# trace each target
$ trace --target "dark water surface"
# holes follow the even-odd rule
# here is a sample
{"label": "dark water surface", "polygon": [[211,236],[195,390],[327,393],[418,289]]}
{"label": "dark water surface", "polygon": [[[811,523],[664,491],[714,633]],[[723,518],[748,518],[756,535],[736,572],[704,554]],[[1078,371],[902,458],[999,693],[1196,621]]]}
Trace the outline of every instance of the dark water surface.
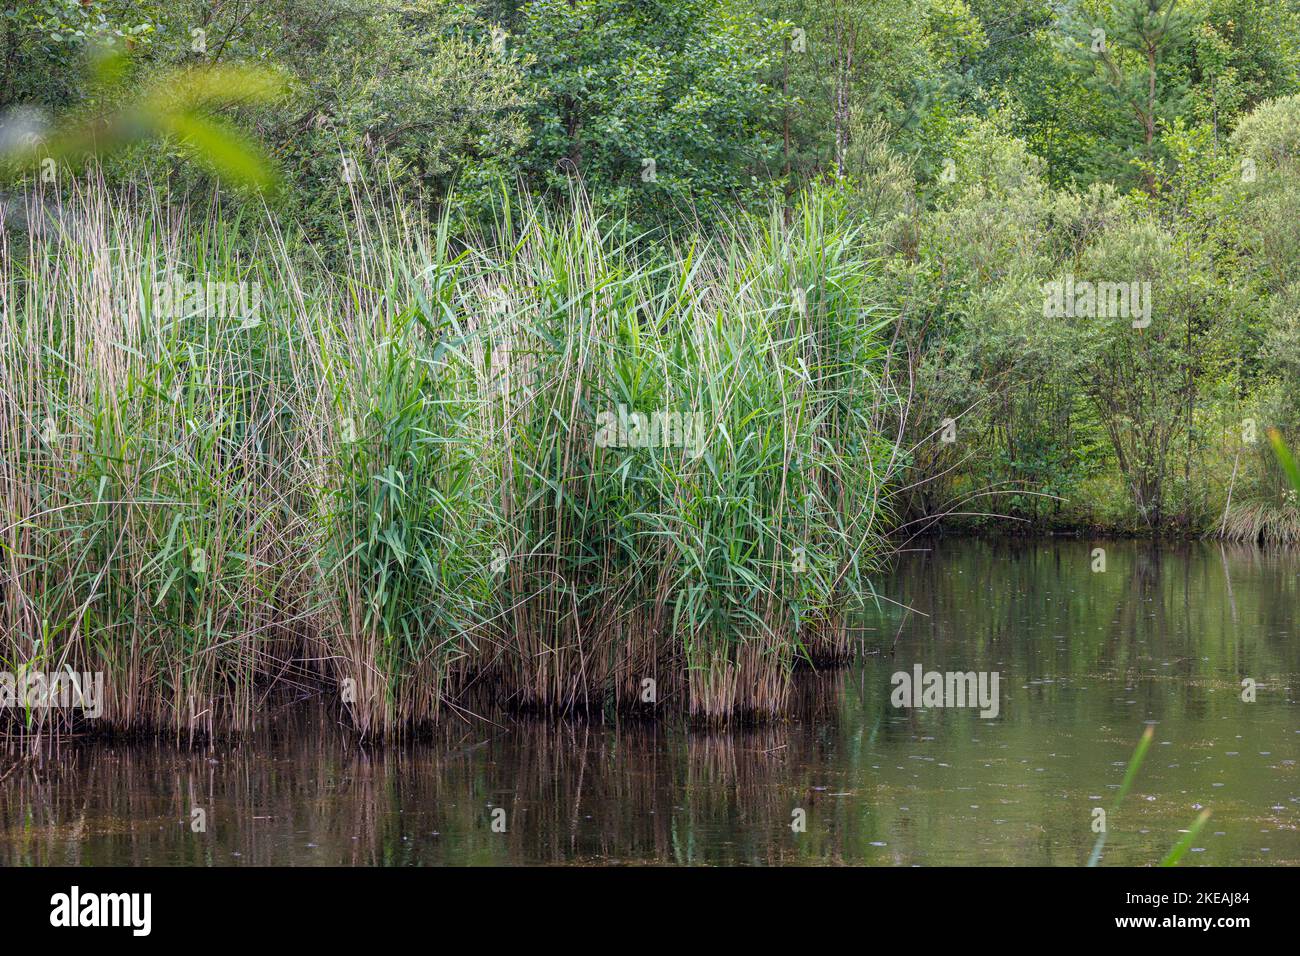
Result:
{"label": "dark water surface", "polygon": [[[568,722],[449,723],[434,741],[386,749],[361,747],[321,711],[285,713],[260,739],[201,753],[160,746],[66,746],[38,770],[21,770],[0,784],[0,863],[108,865],[666,863],[697,864],[1083,864],[1093,844],[1092,809],[1110,806],[1144,724],[1154,723],[1155,739],[1131,793],[1111,817],[1103,865],[1157,863],[1205,807],[1213,812],[1183,864],[1295,864],[1300,861],[1300,709],[1296,699],[1300,672],[1300,560],[1291,555],[1200,544],[1162,548],[1123,542],[1001,543],[944,540],[905,557],[879,590],[914,610],[889,609],[862,622],[871,655],[852,669],[800,675],[793,718],[778,726],[725,733],[693,732],[678,726]],[[890,705],[890,675],[919,663],[927,670],[999,672],[1000,714],[985,720],[973,709],[900,710]],[[1090,549],[1105,546],[1107,570],[1092,573]],[[1258,681],[1257,701],[1242,702],[1242,678]],[[206,811],[206,833],[191,832],[192,809]],[[505,809],[506,833],[492,831],[493,810]],[[806,833],[791,832],[794,810],[806,812]]]}

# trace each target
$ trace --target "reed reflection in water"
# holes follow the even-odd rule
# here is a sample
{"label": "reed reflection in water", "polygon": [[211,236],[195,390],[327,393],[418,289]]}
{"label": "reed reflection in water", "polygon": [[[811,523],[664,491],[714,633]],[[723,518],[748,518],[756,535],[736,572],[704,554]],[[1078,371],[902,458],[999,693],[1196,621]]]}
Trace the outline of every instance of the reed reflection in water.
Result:
{"label": "reed reflection in water", "polygon": [[[902,561],[883,589],[914,610],[887,609],[859,623],[871,654],[850,669],[800,673],[788,722],[710,733],[671,723],[525,720],[494,715],[492,721],[449,721],[432,738],[391,747],[365,747],[322,706],[292,708],[243,741],[190,752],[164,744],[66,744],[39,766],[21,766],[0,783],[0,864],[116,865],[815,864],[1083,864],[1093,843],[1091,808],[1109,805],[1134,744],[1148,721],[1156,725],[1155,743],[1121,812],[1111,817],[1104,865],[1158,862],[1203,806],[1214,812],[1184,864],[1292,864],[1300,862],[1300,710],[1296,707],[1298,562],[1295,557],[1198,545],[1172,549],[1111,543],[1106,574],[1090,574],[1088,543],[1000,544],[945,542]],[[1000,715],[983,721],[973,709],[900,710],[889,706],[890,675],[918,663],[937,670],[998,670],[1003,677]],[[1242,675],[1260,682],[1257,703],[1241,702]],[[794,810],[806,812],[806,832],[791,830]],[[191,829],[196,807],[206,813],[206,832]],[[505,833],[493,830],[493,810],[505,810]]]}

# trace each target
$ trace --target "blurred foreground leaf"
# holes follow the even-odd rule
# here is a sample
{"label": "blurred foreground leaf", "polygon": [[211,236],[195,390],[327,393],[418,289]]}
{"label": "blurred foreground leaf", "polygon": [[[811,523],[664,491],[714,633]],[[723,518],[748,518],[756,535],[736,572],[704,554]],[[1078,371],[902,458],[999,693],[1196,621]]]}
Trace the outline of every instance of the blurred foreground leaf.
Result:
{"label": "blurred foreground leaf", "polygon": [[[173,140],[194,160],[225,182],[261,192],[274,191],[280,182],[274,166],[255,142],[229,122],[210,114],[226,107],[269,104],[283,96],[285,83],[274,71],[242,66],[217,65],[169,70],[118,107],[101,115],[67,121],[44,136],[30,129],[8,139],[0,161],[0,168],[10,178],[21,176],[48,158],[75,169],[88,161],[132,145],[157,140]],[[118,52],[99,58],[92,67],[99,92],[110,94],[129,82],[127,54]]]}
{"label": "blurred foreground leaf", "polygon": [[1276,429],[1270,429],[1268,433],[1270,441],[1281,465],[1288,479],[1295,489],[1300,493],[1300,468],[1282,438],[1280,432]]}

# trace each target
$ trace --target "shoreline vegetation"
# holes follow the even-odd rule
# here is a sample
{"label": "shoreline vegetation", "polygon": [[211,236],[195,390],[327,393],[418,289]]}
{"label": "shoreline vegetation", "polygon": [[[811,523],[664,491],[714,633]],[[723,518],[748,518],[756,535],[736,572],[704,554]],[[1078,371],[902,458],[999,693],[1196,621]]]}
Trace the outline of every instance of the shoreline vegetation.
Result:
{"label": "shoreline vegetation", "polygon": [[[1286,546],[1296,540],[1284,513],[1259,503],[1258,488],[1287,482],[1266,438],[1201,442],[1202,469],[1232,471],[1219,503],[1204,495],[1199,510],[1143,522],[1139,504],[1160,496],[1168,476],[1144,477],[1143,422],[1110,423],[1073,411],[1073,428],[1113,429],[1112,450],[1137,456],[1102,479],[1131,485],[1130,510],[1100,521],[1090,504],[1035,490],[1033,479],[993,481],[987,394],[953,418],[940,418],[933,363],[946,349],[915,335],[915,300],[900,294],[897,228],[863,220],[838,188],[820,188],[688,243],[628,241],[629,223],[598,214],[579,188],[558,204],[503,190],[490,227],[428,219],[388,189],[348,184],[344,249],[317,244],[266,210],[195,208],[148,187],[113,188],[93,170],[56,195],[30,194],[26,232],[5,232],[0,274],[0,430],[4,440],[0,659],[7,674],[105,674],[105,691],[94,731],[211,737],[253,728],[272,697],[314,695],[337,702],[344,720],[367,738],[396,737],[454,714],[497,708],[516,712],[678,715],[710,725],[782,717],[796,666],[846,664],[863,648],[847,624],[855,611],[878,600],[871,579],[896,550],[930,533],[1198,537]],[[35,744],[90,727],[73,710],[6,708],[8,734]],[[1099,362],[1111,345],[1083,342],[1079,354]],[[1151,355],[1120,355],[1135,376]]]}
{"label": "shoreline vegetation", "polygon": [[[901,398],[887,386],[891,317],[875,300],[866,244],[812,193],[788,226],[780,215],[738,222],[727,237],[637,258],[576,195],[563,215],[505,199],[495,230],[453,244],[446,224],[380,217],[356,189],[346,265],[334,271],[312,247],[278,231],[173,207],[149,190],[117,196],[91,176],[40,217],[22,249],[7,244],[0,279],[0,428],[7,451],[0,480],[4,522],[0,654],[10,672],[106,672],[101,727],[191,736],[252,727],[270,686],[332,693],[359,732],[380,737],[425,723],[485,686],[502,706],[532,711],[669,708],[706,722],[781,714],[796,660],[835,661],[850,654],[844,622],[885,550],[886,492],[900,463]],[[705,423],[688,447],[595,441],[598,418],[622,408]],[[70,729],[71,715],[50,710],[19,715],[10,728],[38,740]],[[212,288],[258,288],[226,299],[258,308],[188,308]]]}
{"label": "shoreline vegetation", "polygon": [[[485,704],[518,712],[680,715],[709,726],[785,715],[796,667],[845,664],[862,649],[848,624],[859,609],[891,601],[872,587],[891,557],[931,533],[1203,537],[1267,548],[1300,546],[1300,478],[1285,448],[1300,445],[1300,58],[1294,4],[1128,0],[1077,8],[1043,3],[865,4],[691,2],[474,4],[356,0],[336,5],[65,2],[0,17],[0,585],[0,693],[33,675],[104,675],[99,728],[191,738],[251,728],[275,695],[324,696],[365,737],[391,737]],[[0,706],[0,730],[36,744],[85,727],[75,712]]]}

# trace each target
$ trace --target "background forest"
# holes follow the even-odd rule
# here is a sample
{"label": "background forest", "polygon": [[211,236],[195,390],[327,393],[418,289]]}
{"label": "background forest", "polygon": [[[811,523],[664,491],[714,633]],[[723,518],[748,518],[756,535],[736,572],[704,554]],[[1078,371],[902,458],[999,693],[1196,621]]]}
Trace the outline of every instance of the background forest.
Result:
{"label": "background forest", "polygon": [[[1300,318],[1297,145],[1300,140],[1300,8],[1291,0],[1131,0],[1053,3],[1030,0],[782,0],[778,2],[565,0],[469,3],[360,0],[6,2],[0,25],[0,105],[85,117],[124,109],[194,65],[253,63],[279,75],[284,91],[274,103],[223,111],[263,147],[284,179],[274,208],[320,238],[339,231],[340,157],[350,157],[430,210],[453,205],[458,230],[491,215],[503,182],[559,201],[579,177],[594,205],[640,241],[717,229],[722,219],[787,204],[810,182],[830,191],[870,252],[880,303],[897,313],[907,353],[912,487],[901,504],[905,517],[984,510],[1048,525],[1296,537],[1300,515],[1267,451],[1267,427],[1296,438]],[[1114,275],[1152,282],[1156,322],[1141,335],[1112,336],[1102,323],[1044,319],[1041,286],[1064,275]],[[212,179],[185,160],[185,134],[126,147],[111,159],[112,177],[166,179],[173,197],[202,202]],[[87,52],[115,40],[130,57],[111,82],[86,67]],[[955,442],[926,441],[946,418],[957,421]]]}

